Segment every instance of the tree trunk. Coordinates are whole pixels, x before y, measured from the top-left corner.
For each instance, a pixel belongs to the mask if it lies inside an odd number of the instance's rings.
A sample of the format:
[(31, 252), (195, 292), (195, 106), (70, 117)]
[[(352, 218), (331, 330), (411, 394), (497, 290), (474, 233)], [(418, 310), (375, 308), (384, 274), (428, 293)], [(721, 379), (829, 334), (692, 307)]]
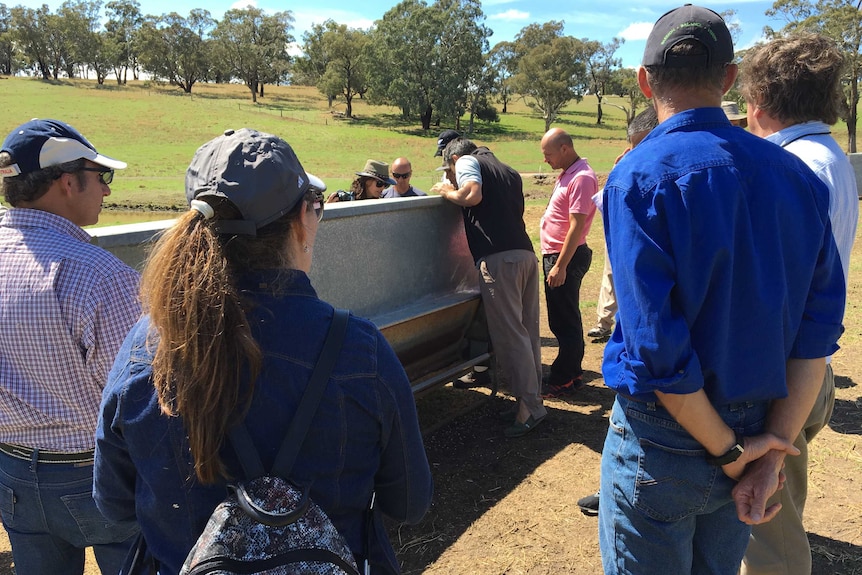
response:
[(352, 102), (353, 96), (349, 94), (345, 96), (346, 106), (345, 116), (348, 118), (353, 118), (352, 111)]
[(421, 122), (423, 130), (429, 130), (431, 125), (431, 121), (433, 112), (433, 107), (429, 104), (424, 111), (421, 116)]
[(858, 89), (858, 75), (851, 80), (850, 104), (848, 116), (846, 123), (848, 132), (848, 153), (857, 153), (856, 144), (856, 132), (858, 113), (858, 102), (859, 98)]
[(601, 95), (597, 91), (596, 95), (597, 99), (597, 125), (601, 124), (603, 116), (602, 103), (602, 99)]
[(259, 86), (259, 97), (263, 98), (265, 94), (264, 93), (264, 82), (260, 82), (258, 88)]
[(544, 118), (545, 122), (545, 132), (547, 132), (550, 128), (552, 121), (550, 114), (546, 114)]

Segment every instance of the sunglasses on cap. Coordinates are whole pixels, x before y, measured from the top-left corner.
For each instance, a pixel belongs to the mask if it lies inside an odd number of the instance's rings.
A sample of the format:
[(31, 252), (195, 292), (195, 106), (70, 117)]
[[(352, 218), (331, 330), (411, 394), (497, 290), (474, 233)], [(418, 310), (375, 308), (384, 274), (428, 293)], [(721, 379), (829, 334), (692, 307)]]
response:
[(109, 185), (112, 183), (115, 171), (114, 169), (96, 168), (84, 167), (79, 169), (82, 171), (86, 171), (97, 172), (99, 175), (99, 179), (102, 184)]
[(405, 179), (409, 178), (412, 174), (412, 172), (401, 173), (397, 173), (393, 172), (392, 174), (393, 178), (398, 179)]

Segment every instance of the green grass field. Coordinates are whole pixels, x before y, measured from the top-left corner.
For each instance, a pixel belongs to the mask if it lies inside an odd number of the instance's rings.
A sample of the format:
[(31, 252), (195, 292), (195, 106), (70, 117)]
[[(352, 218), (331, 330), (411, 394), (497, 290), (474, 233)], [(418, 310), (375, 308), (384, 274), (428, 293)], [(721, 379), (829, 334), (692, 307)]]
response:
[[(426, 190), (440, 178), (435, 170), (441, 159), (433, 157), (438, 133), (450, 124), (423, 131), (418, 122), (405, 122), (396, 108), (368, 105), (362, 100), (354, 101), (355, 120), (343, 119), (332, 112), (343, 112), (344, 104), (337, 101), (331, 110), (316, 88), (266, 86), (266, 96), (253, 105), (246, 86), (197, 84), (191, 95), (184, 95), (179, 89), (142, 82), (98, 86), (94, 81), (74, 80), (46, 81), (28, 78), (0, 78), (0, 106), (5, 112), (0, 123), (0, 137), (33, 117), (62, 119), (77, 128), (103, 153), (128, 162), (129, 168), (116, 176), (107, 205), (167, 207), (184, 204), (183, 186), (185, 170), (197, 147), (229, 128), (249, 127), (279, 135), (293, 146), (305, 169), (323, 178), (331, 190), (347, 187), (368, 158), (390, 162), (397, 156), (408, 156), (414, 167), (413, 185)], [(551, 172), (540, 153), (539, 142), (544, 131), (544, 121), (520, 100), (509, 104), (509, 112), (496, 124), (476, 123), (472, 139), (491, 148), (500, 159), (522, 172)], [(621, 110), (604, 105), (604, 124), (596, 125), (596, 98), (588, 95), (582, 102), (568, 106), (554, 125), (572, 133), (577, 151), (589, 159), (596, 172), (607, 173), (625, 143), (625, 119)], [(467, 117), (461, 127), (466, 129)]]

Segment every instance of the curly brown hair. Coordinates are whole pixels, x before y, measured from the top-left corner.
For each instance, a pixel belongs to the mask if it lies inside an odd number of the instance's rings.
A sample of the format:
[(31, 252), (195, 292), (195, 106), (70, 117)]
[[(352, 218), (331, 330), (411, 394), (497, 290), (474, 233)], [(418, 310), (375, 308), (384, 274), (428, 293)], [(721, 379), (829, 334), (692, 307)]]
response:
[(800, 34), (777, 39), (754, 47), (746, 53), (741, 64), (740, 91), (746, 100), (782, 122), (793, 124), (816, 120), (832, 125), (843, 115), (844, 99), (840, 82), (846, 59), (832, 39), (816, 34)]

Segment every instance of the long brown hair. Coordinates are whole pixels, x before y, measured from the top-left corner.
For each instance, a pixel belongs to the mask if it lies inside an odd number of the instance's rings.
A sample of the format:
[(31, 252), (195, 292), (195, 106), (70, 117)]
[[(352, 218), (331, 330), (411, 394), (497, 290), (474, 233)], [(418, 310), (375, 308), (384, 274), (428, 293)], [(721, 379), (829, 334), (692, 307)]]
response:
[[(187, 211), (157, 243), (146, 264), (141, 279), (141, 296), (145, 312), (150, 316), (151, 330), (147, 345), (156, 346), (153, 361), (153, 380), (162, 412), (168, 416), (182, 416), (197, 476), (202, 483), (212, 483), (227, 475), (219, 453), (228, 429), (246, 413), (262, 361), (260, 347), (253, 338), (236, 280), (245, 271), (253, 269), (284, 269), (290, 267), (286, 246), (296, 238), (301, 209), (312, 209), (306, 201), (301, 201), (291, 212), (258, 230), (257, 236), (221, 235), (214, 232), (209, 222), (196, 210)], [(237, 219), (241, 217), (233, 204), (225, 200), (207, 197), (216, 214), (214, 221)], [(248, 382), (248, 393), (241, 394), (244, 382)]]

